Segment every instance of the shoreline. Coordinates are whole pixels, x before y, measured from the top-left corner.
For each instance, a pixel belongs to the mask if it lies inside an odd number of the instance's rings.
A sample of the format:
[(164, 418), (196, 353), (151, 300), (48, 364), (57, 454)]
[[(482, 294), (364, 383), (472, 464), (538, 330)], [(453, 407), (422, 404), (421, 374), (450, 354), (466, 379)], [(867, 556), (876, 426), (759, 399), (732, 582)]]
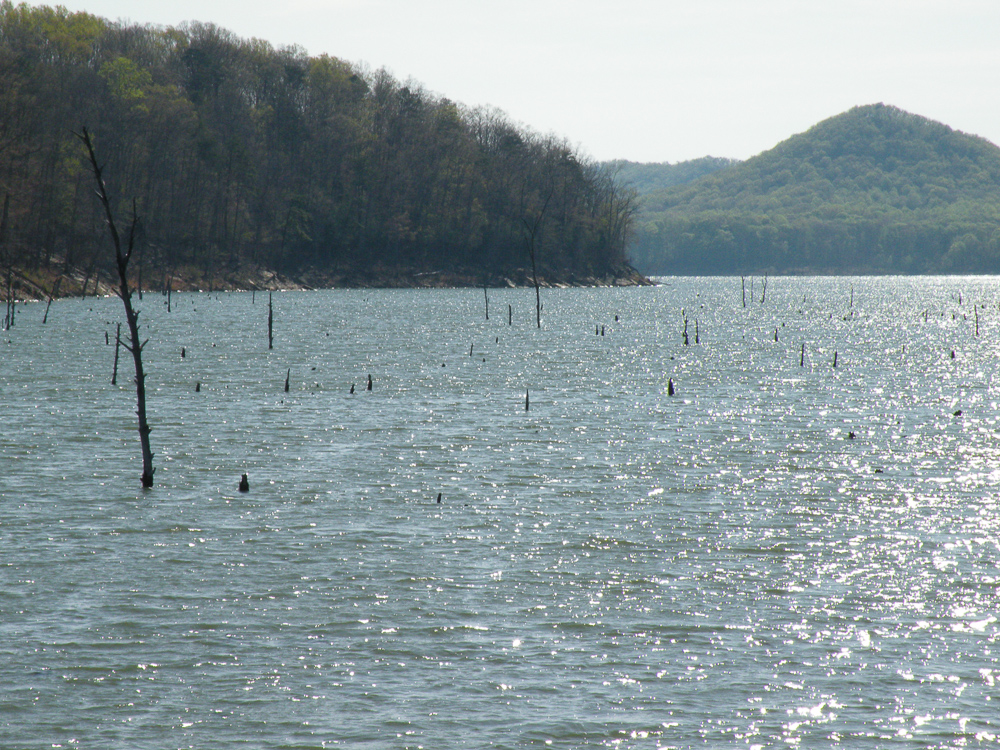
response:
[[(207, 276), (201, 269), (178, 269), (169, 274), (161, 269), (147, 270), (142, 285), (142, 293), (198, 291), (203, 292), (230, 291), (282, 291), (328, 289), (412, 288), (532, 288), (533, 284), (530, 269), (519, 268), (485, 277), (465, 270), (418, 270), (403, 268), (340, 269), (331, 271), (312, 269), (287, 275), (265, 267), (241, 267), (230, 271)], [(65, 273), (55, 269), (62, 264), (54, 263), (49, 268), (29, 269), (14, 266), (9, 271), (14, 301), (24, 302), (75, 297), (109, 296), (117, 294), (117, 283), (107, 269), (88, 272), (76, 267)], [(539, 286), (544, 288), (652, 286), (656, 283), (626, 265), (603, 274), (539, 273)], [(8, 301), (8, 273), (0, 270), (0, 301)], [(139, 291), (138, 273), (129, 275), (133, 292)]]

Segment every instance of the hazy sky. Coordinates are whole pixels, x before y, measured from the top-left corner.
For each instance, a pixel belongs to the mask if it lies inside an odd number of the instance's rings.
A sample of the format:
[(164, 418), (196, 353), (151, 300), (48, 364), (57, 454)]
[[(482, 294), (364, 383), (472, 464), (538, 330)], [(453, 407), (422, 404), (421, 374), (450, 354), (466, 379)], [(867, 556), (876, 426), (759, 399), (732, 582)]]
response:
[(1000, 143), (1000, 2), (994, 0), (409, 0), (65, 0), (56, 4), (113, 19), (175, 26), (188, 19), (214, 23), (241, 36), (265, 39), (277, 47), (298, 44), (311, 55), (325, 53), (374, 68), (385, 67), (399, 80), (414, 79), (430, 91), (468, 105), (490, 104), (504, 110), (512, 119), (542, 133), (555, 133), (593, 158), (675, 162), (707, 155), (744, 158), (768, 149), (793, 134), (856, 105), (884, 102)]

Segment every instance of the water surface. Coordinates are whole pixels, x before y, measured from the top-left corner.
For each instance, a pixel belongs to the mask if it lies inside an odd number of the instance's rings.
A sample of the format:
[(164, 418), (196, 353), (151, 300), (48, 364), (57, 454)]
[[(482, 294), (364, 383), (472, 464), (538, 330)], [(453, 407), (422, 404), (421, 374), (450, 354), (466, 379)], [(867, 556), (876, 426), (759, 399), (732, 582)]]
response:
[[(143, 492), (129, 360), (122, 358), (117, 387), (110, 384), (120, 300), (57, 300), (43, 326), (44, 304), (26, 304), (0, 344), (0, 746), (14, 748), (228, 748), (743, 747), (946, 748), (995, 746), (1000, 731), (997, 651), (1000, 547), (998, 382), (1000, 294), (993, 278), (959, 278), (769, 279), (764, 303), (758, 278), (744, 308), (740, 279), (666, 279), (656, 288), (543, 290), (543, 328), (534, 328), (534, 290), (491, 290), (488, 322), (481, 290), (367, 290), (276, 293), (274, 349), (268, 347), (266, 295), (196, 294), (148, 295), (141, 302), (156, 486)], [(236, 491), (244, 471), (252, 491)]]

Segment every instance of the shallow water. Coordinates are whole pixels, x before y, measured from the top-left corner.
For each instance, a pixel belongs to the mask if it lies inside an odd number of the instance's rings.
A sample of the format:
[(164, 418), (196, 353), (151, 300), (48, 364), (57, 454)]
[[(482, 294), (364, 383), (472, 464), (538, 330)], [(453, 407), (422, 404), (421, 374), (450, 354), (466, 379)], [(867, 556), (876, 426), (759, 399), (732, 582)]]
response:
[[(774, 278), (743, 307), (740, 279), (666, 279), (655, 289), (543, 290), (543, 329), (535, 329), (533, 290), (490, 290), (490, 320), (485, 320), (483, 290), (322, 291), (275, 293), (275, 348), (268, 349), (266, 295), (196, 294), (146, 295), (142, 303), (156, 487), (143, 493), (128, 359), (110, 386), (119, 300), (57, 300), (43, 326), (44, 304), (23, 306), (0, 351), (0, 748), (182, 748), (783, 747), (990, 747), (1000, 734), (997, 646), (1000, 577), (999, 288), (991, 278)], [(241, 472), (249, 473), (250, 493), (236, 492)]]

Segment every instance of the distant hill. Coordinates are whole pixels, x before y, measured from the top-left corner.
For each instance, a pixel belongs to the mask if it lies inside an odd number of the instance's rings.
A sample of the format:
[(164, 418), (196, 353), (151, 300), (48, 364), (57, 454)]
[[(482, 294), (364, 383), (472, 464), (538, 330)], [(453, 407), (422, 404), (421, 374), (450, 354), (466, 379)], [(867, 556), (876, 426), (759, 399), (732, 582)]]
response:
[(615, 174), (619, 182), (635, 189), (639, 197), (671, 187), (688, 183), (707, 175), (740, 163), (739, 160), (707, 156), (697, 159), (674, 163), (640, 163), (623, 160), (607, 161), (603, 165)]
[(643, 195), (631, 257), (640, 271), (651, 274), (772, 272), (863, 273), (1000, 273), (1000, 148), (986, 140), (883, 104), (861, 106), (829, 119), (751, 159), (688, 183)]

